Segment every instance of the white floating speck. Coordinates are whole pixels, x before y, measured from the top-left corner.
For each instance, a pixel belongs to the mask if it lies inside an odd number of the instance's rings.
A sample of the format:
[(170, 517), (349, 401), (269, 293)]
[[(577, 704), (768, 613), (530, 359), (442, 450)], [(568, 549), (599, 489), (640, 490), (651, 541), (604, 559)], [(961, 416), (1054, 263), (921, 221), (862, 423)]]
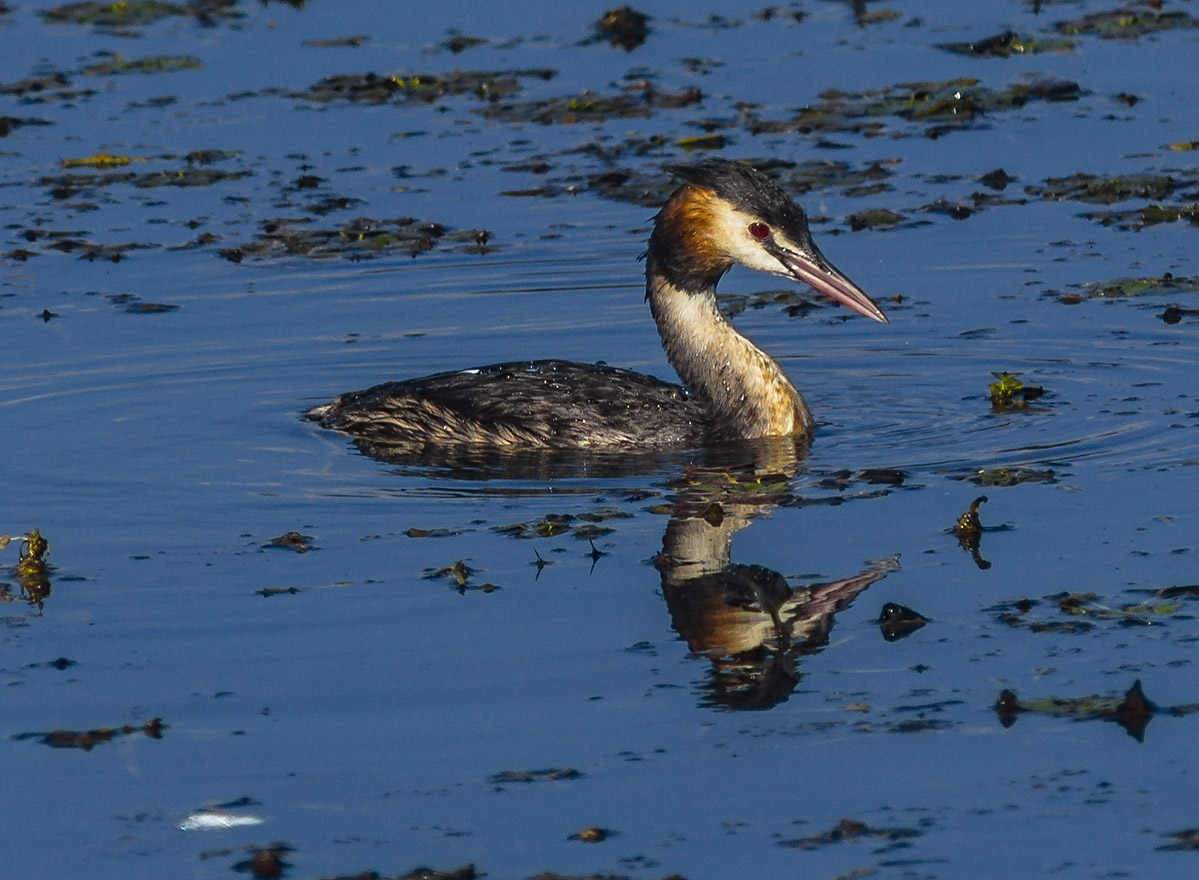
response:
[(260, 825), (264, 823), (264, 818), (254, 815), (233, 813), (227, 809), (198, 809), (191, 813), (180, 822), (178, 827), (184, 832), (199, 831), (213, 831)]

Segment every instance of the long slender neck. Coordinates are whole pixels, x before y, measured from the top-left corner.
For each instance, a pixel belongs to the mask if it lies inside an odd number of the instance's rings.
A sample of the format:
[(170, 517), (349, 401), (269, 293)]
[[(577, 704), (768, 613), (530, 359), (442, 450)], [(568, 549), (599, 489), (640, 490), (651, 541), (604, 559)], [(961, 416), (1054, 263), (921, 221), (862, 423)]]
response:
[(647, 259), (647, 297), (667, 356), (688, 391), (704, 404), (711, 418), (710, 433), (714, 440), (751, 438), (810, 433), (812, 426), (811, 416), (801, 396), (776, 361), (743, 336), (723, 317), (717, 306), (713, 283), (704, 283), (695, 290), (686, 289), (669, 277), (676, 274), (664, 270), (651, 246)]

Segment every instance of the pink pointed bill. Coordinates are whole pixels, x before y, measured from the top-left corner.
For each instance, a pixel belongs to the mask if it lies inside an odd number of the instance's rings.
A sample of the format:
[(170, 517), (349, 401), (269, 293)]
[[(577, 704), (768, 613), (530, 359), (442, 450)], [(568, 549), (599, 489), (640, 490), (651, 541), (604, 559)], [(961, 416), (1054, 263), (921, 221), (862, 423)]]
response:
[(835, 302), (842, 305), (856, 313), (884, 324), (890, 323), (886, 316), (875, 302), (861, 289), (827, 261), (817, 251), (814, 259), (805, 254), (786, 252), (779, 258), (796, 279), (806, 284)]

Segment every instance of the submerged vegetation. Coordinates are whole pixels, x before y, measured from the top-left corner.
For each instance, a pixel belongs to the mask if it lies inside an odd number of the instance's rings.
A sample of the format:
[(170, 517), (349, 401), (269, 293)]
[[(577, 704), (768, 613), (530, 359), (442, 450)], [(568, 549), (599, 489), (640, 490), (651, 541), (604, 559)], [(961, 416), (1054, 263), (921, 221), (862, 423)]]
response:
[(361, 217), (335, 227), (311, 228), (308, 218), (266, 220), (256, 240), (236, 247), (223, 249), (221, 253), (229, 261), (238, 262), (247, 257), (268, 257), (299, 256), (312, 258), (347, 257), (356, 259), (397, 253), (414, 257), (443, 243), (456, 244), (474, 253), (487, 252), (489, 235), (485, 230), (452, 230), (438, 223), (422, 221), (409, 217), (383, 220)]
[(979, 40), (941, 44), (940, 48), (956, 54), (974, 57), (993, 57), (1006, 58), (1012, 55), (1028, 55), (1046, 52), (1070, 52), (1077, 46), (1077, 42), (1069, 39), (1047, 39), (1013, 32), (1009, 30)]
[(1082, 282), (1069, 292), (1050, 290), (1049, 294), (1068, 304), (1074, 304), (1087, 300), (1119, 301), (1137, 298), (1160, 297), (1199, 294), (1199, 277), (1176, 276), (1167, 272), (1160, 276), (1116, 278), (1104, 281)]
[(1166, 10), (1160, 2), (1147, 0), (1128, 6), (1086, 14), (1082, 16), (1057, 22), (1054, 26), (1058, 32), (1067, 35), (1095, 35), (1108, 39), (1134, 39), (1149, 33), (1178, 29), (1191, 29), (1199, 27), (1199, 20), (1186, 11)]
[(109, 75), (129, 73), (160, 74), (203, 69), (203, 61), (198, 57), (186, 55), (156, 55), (130, 59), (114, 54), (109, 59), (93, 63), (82, 70), (84, 75)]
[(311, 101), (324, 103), (343, 101), (367, 103), (428, 104), (450, 96), (468, 95), (487, 101), (496, 101), (520, 92), (522, 79), (551, 80), (557, 73), (549, 69), (515, 69), (495, 71), (451, 71), (440, 75), (416, 73), (406, 74), (379, 74), (373, 73), (336, 75), (320, 80), (299, 96)]
[[(932, 137), (979, 126), (993, 114), (1022, 107), (1032, 101), (1076, 101), (1088, 93), (1078, 83), (1066, 80), (1040, 80), (1013, 83), (1002, 89), (988, 88), (975, 77), (962, 77), (949, 80), (903, 83), (888, 87), (856, 92), (829, 89), (821, 93), (818, 102), (805, 106), (788, 120), (771, 121), (759, 117), (750, 109), (746, 111), (742, 124), (753, 134), (774, 134), (788, 132), (807, 134), (852, 133), (873, 137), (901, 137), (919, 133)], [(917, 124), (920, 130), (888, 127), (888, 119)]]
[(39, 13), (47, 23), (89, 25), (106, 30), (120, 30), (152, 24), (172, 17), (187, 17), (202, 22), (241, 17), (243, 13), (237, 9), (237, 0), (187, 0), (177, 3), (160, 0), (115, 0), (108, 2), (101, 0), (81, 0), (43, 10)]

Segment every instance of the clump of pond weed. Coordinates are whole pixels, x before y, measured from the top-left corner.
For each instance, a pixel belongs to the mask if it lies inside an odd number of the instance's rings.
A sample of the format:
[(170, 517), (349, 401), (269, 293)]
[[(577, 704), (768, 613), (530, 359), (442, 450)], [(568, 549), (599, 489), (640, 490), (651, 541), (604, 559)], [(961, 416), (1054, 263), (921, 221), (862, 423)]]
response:
[(178, 310), (181, 306), (174, 304), (169, 304), (145, 301), (139, 296), (128, 293), (106, 295), (106, 299), (123, 312), (134, 314), (159, 314)]
[(58, 729), (47, 732), (34, 732), (18, 734), (11, 738), (16, 741), (35, 740), (44, 745), (54, 748), (68, 748), (89, 751), (97, 745), (114, 742), (124, 737), (140, 734), (152, 739), (161, 739), (162, 733), (168, 727), (157, 717), (141, 724), (125, 724), (118, 727), (104, 727), (87, 730)]
[(1008, 487), (1028, 483), (1056, 483), (1056, 473), (1051, 469), (1039, 469), (1027, 466), (980, 468), (969, 473), (953, 477), (953, 479), (965, 480), (981, 487)]
[(530, 101), (493, 103), (477, 111), (488, 118), (506, 122), (565, 125), (604, 121), (616, 118), (649, 118), (656, 110), (681, 108), (698, 104), (703, 96), (699, 88), (685, 88), (676, 92), (659, 89), (647, 80), (639, 80), (624, 87), (621, 91), (607, 95), (588, 90), (577, 94)]
[(1006, 30), (980, 40), (940, 44), (938, 48), (957, 54), (972, 57), (990, 57), (1005, 58), (1015, 55), (1029, 55), (1050, 52), (1070, 52), (1077, 46), (1076, 41), (1068, 39), (1045, 39)]
[(112, 54), (107, 58), (89, 65), (81, 71), (86, 75), (111, 75), (131, 73), (153, 74), (178, 72), (203, 69), (203, 61), (195, 56), (181, 55), (157, 55), (128, 59), (118, 54)]
[(1160, 297), (1199, 293), (1199, 277), (1176, 276), (1168, 272), (1160, 276), (1134, 277), (1117, 278), (1104, 281), (1085, 282), (1073, 286), (1074, 290), (1064, 292), (1053, 290), (1046, 292), (1065, 304), (1075, 304), (1088, 300), (1116, 301), (1142, 297)]
[(1078, 100), (1085, 92), (1078, 83), (1066, 80), (1039, 80), (1013, 83), (1002, 89), (990, 89), (971, 76), (951, 80), (915, 82), (858, 92), (831, 89), (821, 93), (819, 101), (801, 108), (789, 119), (772, 121), (759, 118), (750, 106), (742, 110), (742, 123), (752, 134), (798, 132), (802, 134), (840, 132), (856, 133), (870, 137), (887, 134), (896, 138), (909, 133), (888, 130), (886, 118), (896, 118), (926, 126), (923, 133), (934, 137), (950, 131), (976, 127), (985, 115), (1021, 107), (1032, 101), (1060, 102)]
[(1156, 715), (1180, 717), (1199, 711), (1199, 705), (1188, 704), (1165, 707), (1155, 704), (1145, 696), (1140, 680), (1136, 680), (1126, 692), (1119, 696), (1105, 696), (1096, 694), (1072, 698), (1049, 697), (1029, 699), (1021, 699), (1009, 688), (999, 694), (994, 707), (1001, 724), (1009, 728), (1021, 714), (1027, 713), (1080, 721), (1113, 721), (1139, 742), (1143, 741), (1148, 722)]
[(539, 519), (519, 522), (491, 527), (494, 532), (511, 537), (524, 539), (539, 538), (549, 538), (569, 534), (580, 540), (590, 540), (611, 533), (611, 528), (598, 525), (609, 520), (629, 518), (632, 514), (614, 507), (603, 506), (578, 514), (547, 514)]
[(290, 550), (299, 554), (304, 554), (313, 548), (314, 538), (292, 530), (268, 540), (262, 547), (266, 549), (274, 548)]
[(1027, 410), (1029, 401), (1041, 398), (1045, 392), (1042, 386), (1024, 384), (1016, 373), (1002, 372), (993, 372), (994, 382), (988, 384), (988, 393), (993, 412), (1003, 412)]
[(235, 0), (187, 0), (181, 3), (165, 2), (161, 0), (116, 0), (110, 3), (99, 0), (81, 0), (43, 10), (39, 13), (47, 23), (89, 25), (100, 29), (126, 31), (131, 28), (147, 25), (172, 17), (188, 17), (204, 24), (221, 19), (238, 18), (244, 15), (237, 7)]
[(607, 10), (594, 24), (595, 35), (591, 41), (604, 41), (615, 47), (621, 48), (629, 52), (643, 44), (649, 35), (649, 25), (650, 17), (626, 5)]
[(519, 93), (522, 79), (550, 80), (557, 74), (552, 69), (513, 69), (496, 71), (451, 71), (441, 74), (377, 74), (373, 72), (335, 75), (320, 80), (299, 96), (310, 101), (324, 103), (343, 101), (362, 103), (428, 104), (448, 96), (469, 95), (488, 101), (495, 101)]
[(345, 257), (355, 259), (394, 254), (405, 254), (414, 257), (443, 243), (456, 243), (473, 253), (485, 253), (491, 249), (486, 245), (489, 235), (485, 230), (452, 230), (439, 223), (422, 221), (410, 217), (382, 220), (361, 217), (337, 226), (318, 228), (310, 226), (310, 218), (268, 220), (263, 222), (262, 230), (254, 241), (237, 247), (223, 250), (222, 255), (236, 263), (247, 257), (270, 257), (299, 256), (311, 258)]
[(477, 583), (473, 580), (478, 570), (471, 567), (464, 560), (460, 559), (453, 563), (443, 566), (425, 569), (421, 577), (427, 580), (446, 580), (460, 594), (464, 595), (468, 590), (486, 593), (491, 593), (500, 588), (491, 582)]
[(1082, 215), (1088, 219), (1095, 220), (1106, 226), (1114, 226), (1119, 229), (1133, 231), (1160, 224), (1186, 221), (1195, 226), (1199, 226), (1199, 202), (1180, 205), (1167, 205), (1153, 204), (1131, 210), (1115, 211), (1087, 212)]
[(1051, 201), (1072, 200), (1098, 204), (1112, 204), (1136, 198), (1155, 199), (1166, 198), (1176, 190), (1196, 181), (1199, 177), (1192, 175), (1191, 179), (1164, 174), (1134, 174), (1105, 177), (1081, 172), (1059, 178), (1048, 178), (1043, 186), (1028, 186), (1024, 189), (1029, 194)]
[(877, 853), (884, 852), (890, 849), (908, 847), (912, 839), (922, 836), (923, 831), (915, 828), (901, 827), (890, 828), (870, 826), (858, 820), (847, 818), (843, 818), (829, 830), (817, 834), (796, 838), (787, 838), (779, 841), (779, 845), (788, 849), (811, 850), (820, 849), (834, 844), (857, 840), (871, 840), (889, 842), (890, 846), (886, 845), (872, 851)]
[(1199, 26), (1199, 21), (1187, 12), (1162, 10), (1160, 3), (1144, 2), (1135, 5), (1086, 14), (1077, 18), (1063, 20), (1055, 23), (1055, 30), (1065, 35), (1096, 35), (1108, 39), (1134, 39), (1148, 33), (1178, 29), (1191, 29)]

